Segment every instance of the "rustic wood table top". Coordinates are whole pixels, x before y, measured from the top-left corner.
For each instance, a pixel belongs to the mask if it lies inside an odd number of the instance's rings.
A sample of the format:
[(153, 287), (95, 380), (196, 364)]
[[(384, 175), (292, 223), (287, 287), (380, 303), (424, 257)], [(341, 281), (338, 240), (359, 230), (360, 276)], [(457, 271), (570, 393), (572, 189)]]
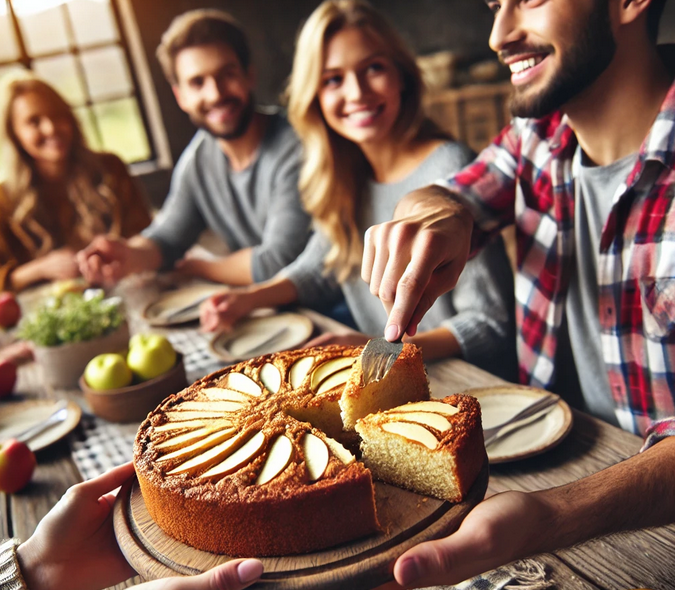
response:
[[(653, 590), (675, 588), (675, 525), (623, 533), (594, 540), (572, 548), (536, 556), (535, 560), (544, 565), (554, 587), (574, 590), (647, 588)], [(568, 483), (628, 458), (639, 450), (642, 439), (575, 410), (573, 430), (560, 445), (543, 454), (520, 461), (491, 466), (488, 495), (508, 490), (534, 491)], [(25, 540), (31, 535), (39, 522), (69, 487), (82, 479), (72, 457), (68, 441), (64, 439), (37, 453), (38, 464), (31, 484), (21, 492), (11, 495), (0, 494), (0, 534), (3, 538), (14, 536)], [(500, 379), (461, 360), (453, 359), (430, 364), (428, 368), (433, 394), (438, 397), (467, 389), (502, 384)], [(20, 367), (17, 391), (26, 399), (65, 398), (84, 404), (80, 391), (54, 391), (43, 383), (39, 367), (34, 362)], [(146, 328), (139, 313), (157, 293), (157, 287), (151, 278), (138, 278), (123, 285), (123, 291), (129, 314), (132, 333)], [(314, 321), (318, 332), (346, 332), (350, 329), (315, 312), (303, 310)], [(123, 589), (140, 582), (138, 577), (116, 586)], [(175, 330), (196, 330), (194, 325)]]

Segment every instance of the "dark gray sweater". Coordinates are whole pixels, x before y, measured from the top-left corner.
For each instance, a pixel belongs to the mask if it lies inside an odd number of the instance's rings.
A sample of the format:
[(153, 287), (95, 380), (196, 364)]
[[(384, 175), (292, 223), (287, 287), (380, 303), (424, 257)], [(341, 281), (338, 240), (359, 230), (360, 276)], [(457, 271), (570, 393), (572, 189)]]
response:
[(303, 251), (309, 236), (309, 217), (301, 207), (297, 185), (301, 146), (292, 128), (282, 116), (275, 114), (269, 117), (267, 128), (254, 162), (243, 171), (235, 172), (230, 169), (228, 159), (221, 149), (216, 138), (203, 130), (198, 132), (179, 159), (173, 174), (170, 192), (163, 207), (150, 226), (142, 234), (159, 245), (163, 258), (163, 268), (170, 268), (195, 242), (203, 229), (210, 228), (227, 243), (231, 251), (252, 247), (252, 275), (256, 283), (270, 278), (292, 261)]

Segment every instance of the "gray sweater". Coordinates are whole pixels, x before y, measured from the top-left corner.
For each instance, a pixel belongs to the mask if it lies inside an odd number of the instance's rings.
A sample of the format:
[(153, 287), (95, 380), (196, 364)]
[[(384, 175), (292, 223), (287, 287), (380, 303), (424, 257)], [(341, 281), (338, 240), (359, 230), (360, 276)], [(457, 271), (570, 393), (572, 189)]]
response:
[(163, 258), (163, 268), (171, 268), (196, 241), (202, 230), (209, 228), (222, 238), (233, 252), (245, 248), (252, 248), (252, 275), (256, 283), (270, 278), (292, 261), (303, 251), (309, 236), (309, 217), (301, 207), (297, 185), (301, 147), (298, 139), (286, 119), (277, 114), (269, 116), (267, 128), (254, 162), (243, 171), (235, 172), (230, 169), (228, 159), (221, 149), (216, 138), (202, 130), (197, 133), (180, 158), (174, 170), (170, 192), (163, 207), (150, 226), (142, 234), (159, 245)]
[[(439, 298), (421, 321), (419, 329), (425, 331), (442, 326), (452, 332), (459, 342), (464, 359), (506, 379), (517, 380), (516, 372), (513, 275), (501, 238), (487, 247), (467, 264), (455, 289)], [(468, 149), (454, 142), (447, 142), (430, 154), (414, 172), (400, 182), (388, 184), (370, 182), (360, 203), (359, 228), (362, 232), (372, 225), (392, 220), (397, 203), (409, 192), (452, 174), (472, 160)], [(297, 288), (301, 304), (315, 306), (333, 301), (339, 296), (339, 287), (334, 278), (323, 273), (323, 261), (329, 249), (328, 239), (319, 232), (315, 232), (304, 251), (296, 261), (282, 271), (282, 275), (291, 280)], [(356, 274), (341, 285), (346, 301), (359, 329), (370, 336), (381, 336), (388, 317), (379, 299), (370, 293), (368, 285)]]

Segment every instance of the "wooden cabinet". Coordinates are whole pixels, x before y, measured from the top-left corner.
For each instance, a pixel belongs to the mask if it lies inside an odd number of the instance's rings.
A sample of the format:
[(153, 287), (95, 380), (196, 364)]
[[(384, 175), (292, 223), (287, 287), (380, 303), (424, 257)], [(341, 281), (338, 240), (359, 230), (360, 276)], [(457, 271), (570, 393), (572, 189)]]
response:
[(473, 85), (429, 93), (425, 98), (425, 107), (428, 114), (442, 129), (452, 134), (455, 139), (463, 141), (477, 152), (484, 148), (510, 120), (508, 104), (512, 87), (509, 82), (496, 84)]

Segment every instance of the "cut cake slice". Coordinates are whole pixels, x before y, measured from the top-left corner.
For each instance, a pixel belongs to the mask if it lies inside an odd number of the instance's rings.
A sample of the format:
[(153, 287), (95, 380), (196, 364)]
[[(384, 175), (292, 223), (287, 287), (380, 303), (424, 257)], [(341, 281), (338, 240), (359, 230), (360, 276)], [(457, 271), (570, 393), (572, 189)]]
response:
[(462, 394), (454, 394), (443, 399), (410, 403), (358, 419), (355, 427), (361, 438), (362, 460), (371, 471), (376, 479), (417, 492), (457, 503), (463, 499), (478, 475), (486, 459), (479, 403), (474, 397)]
[(353, 431), (357, 420), (373, 413), (395, 407), (408, 402), (428, 400), (430, 396), (428, 380), (420, 348), (410, 343), (404, 343), (402, 351), (384, 378), (366, 385), (364, 381), (360, 355), (356, 360), (340, 397), (339, 403), (344, 430)]

